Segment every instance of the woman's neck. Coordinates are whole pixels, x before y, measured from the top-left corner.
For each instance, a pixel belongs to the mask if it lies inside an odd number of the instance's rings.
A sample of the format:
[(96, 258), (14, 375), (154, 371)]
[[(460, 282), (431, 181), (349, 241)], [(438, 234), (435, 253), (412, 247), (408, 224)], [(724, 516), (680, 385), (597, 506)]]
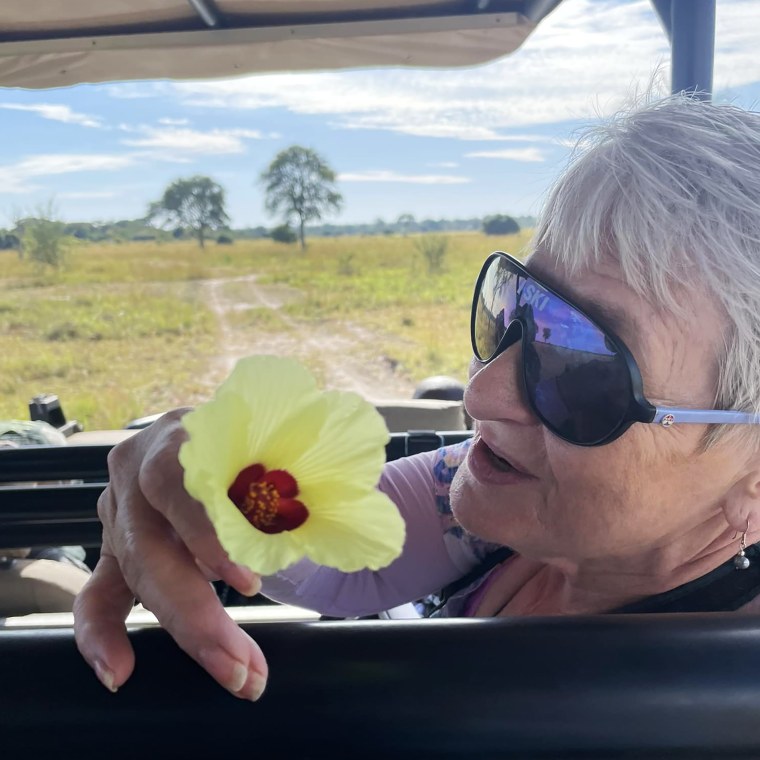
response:
[[(493, 597), (501, 591), (501, 614), (528, 614), (539, 615), (600, 613), (671, 590), (705, 575), (737, 554), (740, 542), (726, 526), (725, 520), (711, 519), (685, 534), (646, 550), (598, 559), (577, 561), (555, 558), (544, 560), (520, 558), (521, 572), (524, 582), (518, 587), (511, 588), (506, 576), (491, 595), (491, 608), (497, 600)], [(759, 532), (747, 536), (747, 544), (760, 540)]]

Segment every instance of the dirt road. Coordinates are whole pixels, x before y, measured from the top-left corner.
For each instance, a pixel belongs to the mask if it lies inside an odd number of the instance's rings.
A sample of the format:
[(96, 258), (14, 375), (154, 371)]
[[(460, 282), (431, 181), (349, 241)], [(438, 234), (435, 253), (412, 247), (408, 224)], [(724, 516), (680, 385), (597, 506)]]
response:
[[(375, 337), (359, 325), (345, 324), (322, 327), (300, 322), (281, 310), (284, 304), (299, 300), (299, 292), (284, 286), (258, 284), (256, 274), (237, 277), (207, 280), (204, 284), (205, 296), (209, 307), (219, 321), (221, 341), (215, 365), (210, 369), (207, 381), (212, 388), (219, 384), (231, 370), (238, 359), (253, 354), (271, 354), (299, 359), (316, 373), (323, 388), (355, 391), (371, 401), (412, 398), (414, 383), (394, 372), (393, 362), (371, 350)], [(283, 329), (275, 332), (270, 328), (258, 330), (247, 327), (236, 316), (252, 313), (252, 309), (272, 310)]]

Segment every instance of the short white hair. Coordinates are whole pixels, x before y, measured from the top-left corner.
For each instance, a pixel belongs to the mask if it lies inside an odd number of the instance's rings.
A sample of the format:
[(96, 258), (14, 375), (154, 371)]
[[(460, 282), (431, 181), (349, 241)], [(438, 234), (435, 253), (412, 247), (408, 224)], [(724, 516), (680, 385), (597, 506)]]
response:
[[(720, 360), (720, 375), (714, 403), (719, 408), (760, 412), (760, 115), (731, 105), (709, 103), (683, 94), (636, 106), (587, 131), (580, 141), (569, 166), (551, 190), (535, 232), (533, 245), (544, 247), (565, 266), (576, 271), (612, 254), (618, 261), (627, 285), (653, 302), (667, 305), (672, 283), (697, 284), (711, 292), (731, 323)], [(725, 426), (709, 432), (708, 444), (725, 432)]]

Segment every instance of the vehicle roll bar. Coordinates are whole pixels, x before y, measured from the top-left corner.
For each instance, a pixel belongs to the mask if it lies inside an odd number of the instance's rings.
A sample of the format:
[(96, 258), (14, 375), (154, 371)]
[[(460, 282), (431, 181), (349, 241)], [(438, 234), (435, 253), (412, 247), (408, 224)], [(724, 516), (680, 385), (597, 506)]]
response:
[(698, 98), (708, 99), (713, 91), (713, 80), (716, 0), (651, 0), (654, 8), (661, 21), (671, 45), (671, 92), (676, 93), (683, 91), (694, 92)]
[(129, 634), (138, 659), (134, 675), (115, 695), (106, 690), (79, 656), (70, 630), (0, 630), (0, 734), (6, 756), (40, 757), (42, 752), (81, 758), (143, 756), (149, 757), (374, 758), (683, 758), (760, 757), (760, 619), (750, 616), (716, 614), (398, 621), (360, 621), (250, 624), (242, 626), (261, 644), (270, 665), (269, 687), (257, 704), (233, 698), (191, 661), (161, 629), (134, 630)]
[[(100, 547), (102, 528), (97, 516), (97, 501), (108, 480), (107, 457), (112, 445), (88, 445), (84, 446), (37, 446), (14, 449), (0, 449), (0, 547), (9, 548), (79, 545), (88, 548)], [(473, 433), (469, 431), (419, 431), (391, 434), (386, 449), (387, 461), (467, 440)]]

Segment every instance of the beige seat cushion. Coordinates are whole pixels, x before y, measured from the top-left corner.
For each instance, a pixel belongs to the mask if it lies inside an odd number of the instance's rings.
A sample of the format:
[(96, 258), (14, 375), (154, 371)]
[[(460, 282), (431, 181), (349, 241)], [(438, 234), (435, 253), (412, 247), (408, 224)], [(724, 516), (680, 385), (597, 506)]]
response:
[(70, 612), (76, 595), (86, 582), (90, 576), (86, 571), (66, 563), (43, 559), (15, 559), (0, 565), (0, 617), (4, 617), (43, 612)]
[(374, 402), (376, 407), (385, 420), (390, 432), (407, 432), (411, 430), (454, 431), (466, 429), (463, 411), (462, 401), (455, 401), (431, 399), (416, 399), (386, 402)]

